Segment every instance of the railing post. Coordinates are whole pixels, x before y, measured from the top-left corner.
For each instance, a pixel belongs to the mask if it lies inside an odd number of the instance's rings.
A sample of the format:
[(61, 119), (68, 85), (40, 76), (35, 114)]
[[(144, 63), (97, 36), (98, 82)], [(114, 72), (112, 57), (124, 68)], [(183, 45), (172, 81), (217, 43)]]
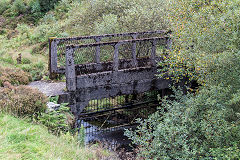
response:
[(155, 61), (156, 55), (156, 40), (155, 38), (152, 42), (151, 56), (151, 62), (153, 67), (157, 66), (156, 65), (156, 59)]
[[(132, 42), (132, 62), (134, 67), (137, 67), (138, 63), (137, 65), (136, 51), (136, 42)], [(138, 34), (135, 34), (133, 35), (132, 36), (133, 39), (137, 39)]]
[(49, 40), (49, 69), (50, 79), (54, 79), (56, 77), (57, 69), (57, 42), (55, 41), (56, 37), (50, 37)]
[[(95, 57), (95, 61), (96, 63), (100, 63), (100, 46), (96, 46)], [(100, 37), (96, 37), (95, 40), (97, 43), (101, 41), (102, 38)]]
[(68, 91), (75, 91), (76, 89), (76, 80), (75, 67), (73, 53), (74, 55), (74, 48), (71, 46), (67, 46), (66, 49), (66, 74), (65, 72), (66, 78), (66, 86)]
[(120, 46), (122, 43), (117, 42), (119, 43), (115, 44), (114, 49), (113, 64), (113, 69), (114, 71), (118, 71), (119, 65), (119, 58), (118, 53), (119, 55), (119, 50), (118, 50)]

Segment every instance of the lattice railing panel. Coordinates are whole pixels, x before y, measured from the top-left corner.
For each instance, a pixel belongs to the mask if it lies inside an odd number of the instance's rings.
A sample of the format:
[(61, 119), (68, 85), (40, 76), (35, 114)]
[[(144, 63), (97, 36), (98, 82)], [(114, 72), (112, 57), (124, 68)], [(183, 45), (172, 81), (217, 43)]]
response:
[[(138, 32), (134, 33), (112, 34), (96, 36), (88, 36), (68, 38), (50, 38), (49, 41), (50, 47), (49, 51), (50, 51), (49, 57), (50, 73), (65, 73), (65, 65), (66, 61), (65, 57), (66, 47), (72, 45), (77, 46), (98, 43), (111, 42), (115, 41), (116, 42), (120, 42), (126, 40), (138, 39), (139, 40), (149, 38), (167, 36), (165, 35), (169, 33), (165, 31), (155, 31), (151, 32)], [(114, 45), (112, 46), (104, 46), (98, 45), (100, 46), (88, 47), (83, 47), (87, 49), (76, 50), (75, 55), (76, 59), (78, 59), (74, 61), (78, 64), (79, 63), (97, 63), (111, 61), (113, 60), (113, 49)], [(120, 46), (119, 51), (119, 55), (120, 59), (125, 57), (130, 58), (131, 53), (134, 48), (136, 48), (137, 57), (135, 58), (149, 56), (151, 49), (151, 42), (143, 40), (136, 42), (136, 46), (134, 47), (134, 43), (130, 42), (128, 44), (124, 43), (124, 46)], [(156, 54), (160, 53), (165, 49), (161, 47), (156, 47)]]
[(110, 45), (106, 45), (104, 46), (100, 46), (100, 61), (103, 62), (113, 61), (114, 47)]
[(81, 113), (83, 115), (90, 113), (92, 114), (93, 113), (101, 112), (109, 110), (115, 110), (120, 108), (124, 108), (125, 106), (132, 105), (139, 105), (152, 102), (156, 102), (158, 99), (158, 91), (150, 91), (145, 93), (137, 94), (123, 95), (114, 97), (110, 97), (101, 99), (91, 100)]
[[(158, 105), (158, 91), (151, 91), (143, 93), (136, 95), (127, 95), (119, 96), (111, 98), (106, 98), (98, 100), (94, 100), (90, 101), (88, 106), (87, 106), (79, 117), (79, 126), (85, 126), (85, 134), (91, 134), (93, 135), (98, 133), (99, 134), (106, 132), (112, 131), (128, 126), (135, 124), (137, 118), (147, 118), (148, 115), (155, 112)], [(121, 108), (128, 105), (132, 107)]]

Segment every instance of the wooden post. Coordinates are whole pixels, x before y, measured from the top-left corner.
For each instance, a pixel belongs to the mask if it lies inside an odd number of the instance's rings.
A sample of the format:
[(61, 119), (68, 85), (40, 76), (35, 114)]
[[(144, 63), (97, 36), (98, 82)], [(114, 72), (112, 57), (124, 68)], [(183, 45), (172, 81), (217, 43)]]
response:
[[(96, 63), (100, 63), (100, 46), (96, 46), (95, 57), (95, 61)], [(95, 39), (95, 40), (97, 43), (101, 41), (101, 39), (102, 38), (98, 37), (96, 38)]]
[(155, 38), (152, 42), (151, 56), (151, 62), (153, 67), (157, 66), (156, 65), (156, 59), (155, 61), (156, 53), (156, 40)]
[[(136, 68), (138, 64), (137, 65), (136, 51), (136, 42), (132, 42), (132, 62), (134, 67)], [(131, 36), (133, 37), (131, 38), (136, 39), (138, 35), (136, 34), (135, 34)]]
[(22, 57), (21, 53), (19, 53), (17, 58), (16, 61), (17, 59), (17, 64), (22, 64)]
[(113, 65), (113, 69), (114, 71), (118, 71), (119, 65), (119, 58), (118, 53), (119, 55), (119, 49), (118, 51), (119, 48), (122, 43), (118, 43), (114, 46), (114, 50)]
[(72, 91), (76, 91), (76, 80), (75, 67), (73, 53), (74, 55), (74, 50), (72, 46), (67, 46), (66, 49), (66, 74), (65, 72), (66, 76), (66, 84), (67, 90), (71, 92)]
[(56, 37), (50, 37), (49, 40), (49, 69), (50, 79), (52, 79), (56, 78), (57, 68), (57, 42), (55, 41)]

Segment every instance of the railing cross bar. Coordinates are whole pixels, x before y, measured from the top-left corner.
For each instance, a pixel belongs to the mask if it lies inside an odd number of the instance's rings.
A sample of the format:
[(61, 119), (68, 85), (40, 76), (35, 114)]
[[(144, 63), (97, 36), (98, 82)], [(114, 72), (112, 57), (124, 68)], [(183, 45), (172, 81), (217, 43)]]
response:
[(132, 42), (130, 43), (133, 43), (143, 41), (149, 41), (154, 40), (165, 39), (169, 37), (167, 36), (163, 36), (161, 37), (157, 37), (147, 38), (139, 39), (123, 40), (119, 41), (105, 42), (94, 43), (79, 45), (68, 45), (75, 49), (83, 48), (92, 47), (100, 46), (111, 45), (113, 46), (117, 44), (118, 43), (124, 44)]

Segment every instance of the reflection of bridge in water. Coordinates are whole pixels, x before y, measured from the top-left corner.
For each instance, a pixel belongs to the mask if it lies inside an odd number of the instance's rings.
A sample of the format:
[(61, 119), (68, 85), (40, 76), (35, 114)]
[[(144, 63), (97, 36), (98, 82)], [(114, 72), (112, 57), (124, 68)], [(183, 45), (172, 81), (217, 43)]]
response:
[(127, 33), (119, 34), (112, 34), (96, 36), (92, 36), (69, 38), (58, 38), (50, 39), (50, 52), (49, 57), (50, 61), (50, 72), (52, 77), (55, 74), (66, 74), (66, 79), (67, 95), (71, 110), (75, 116), (82, 120), (87, 121), (93, 125), (99, 127), (88, 127), (93, 129), (88, 129), (92, 133), (99, 130), (103, 131), (119, 127), (124, 127), (133, 123), (136, 118), (143, 118), (153, 111), (158, 104), (158, 99), (157, 95), (163, 95), (165, 90), (169, 87), (170, 80), (156, 78), (157, 70), (157, 62), (161, 60), (161, 57), (169, 47), (170, 41), (166, 31), (154, 31), (152, 32)]

